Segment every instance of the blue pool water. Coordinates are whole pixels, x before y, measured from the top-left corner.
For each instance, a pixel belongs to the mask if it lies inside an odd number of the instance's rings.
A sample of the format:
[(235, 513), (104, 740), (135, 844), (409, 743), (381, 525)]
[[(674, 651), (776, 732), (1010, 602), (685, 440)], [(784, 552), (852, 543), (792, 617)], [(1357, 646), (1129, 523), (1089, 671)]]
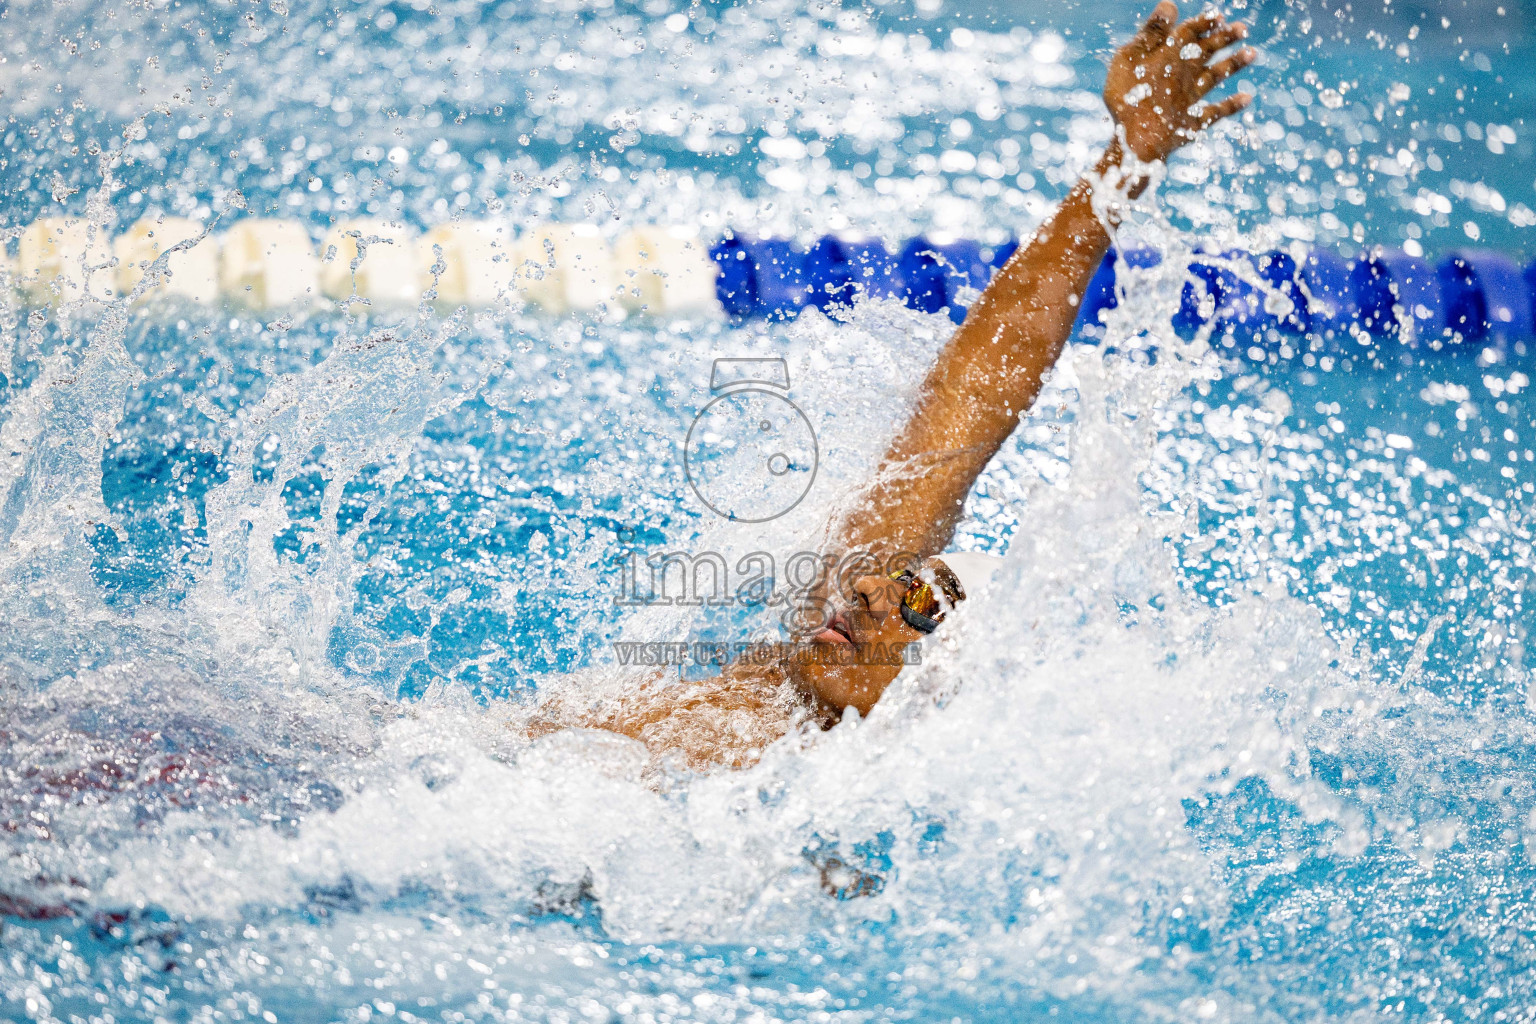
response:
[[(878, 455), (951, 321), (885, 301), (776, 323), (491, 311), (250, 311), (185, 303), (44, 311), (5, 296), (0, 340), (0, 1020), (1512, 1020), (1533, 1012), (1536, 750), (1528, 637), (1535, 417), (1525, 352), (1352, 337), (1328, 359), (1264, 359), (1170, 329), (1193, 247), (1400, 246), (1435, 256), (1473, 244), (1531, 259), (1531, 9), (1522, 4), (1393, 4), (1384, 12), (1268, 2), (1247, 6), (1265, 50), (1253, 118), (1188, 151), (1125, 231), (1171, 257), (1137, 273), (1095, 343), (1074, 345), (1036, 410), (975, 489), (959, 544), (1008, 553), (999, 583), (957, 627), (951, 650), (906, 673), (870, 719), (773, 748), (754, 769), (702, 777), (645, 769), (628, 745), (571, 733), (530, 745), (508, 724), (532, 695), (574, 672), (602, 687), (615, 642), (775, 635), (772, 609), (626, 608), (614, 599), (632, 551), (798, 552)], [(62, 211), (119, 227), (159, 211), (213, 221), (266, 212), (310, 225), (368, 212), (426, 227), (454, 217), (686, 224), (703, 236), (952, 233), (995, 242), (1030, 230), (1109, 134), (1096, 97), (1106, 41), (1130, 26), (1122, 6), (573, 3), (264, 5), (10, 5), (0, 12), (4, 135), (0, 219), (9, 243), (36, 217)], [(688, 490), (682, 449), (718, 356), (783, 356), (822, 457), (804, 503), (770, 524), (724, 523)], [(871, 896), (824, 895), (817, 866), (834, 855), (876, 879)]]

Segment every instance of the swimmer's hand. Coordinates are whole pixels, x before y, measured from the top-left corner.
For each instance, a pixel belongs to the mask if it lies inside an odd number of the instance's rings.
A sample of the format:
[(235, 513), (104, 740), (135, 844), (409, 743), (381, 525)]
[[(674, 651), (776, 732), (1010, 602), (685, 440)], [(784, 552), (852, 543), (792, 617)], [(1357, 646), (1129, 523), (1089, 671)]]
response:
[(1139, 33), (1116, 53), (1109, 66), (1104, 93), (1105, 104), (1124, 133), (1125, 143), (1142, 162), (1162, 161), (1212, 123), (1246, 108), (1253, 96), (1242, 92), (1210, 104), (1204, 101), (1207, 94), (1258, 56), (1254, 49), (1245, 46), (1223, 59), (1214, 59), (1219, 52), (1247, 36), (1247, 26), (1241, 22), (1228, 23), (1222, 13), (1211, 11), (1177, 24), (1178, 8), (1171, 0), (1161, 0)]

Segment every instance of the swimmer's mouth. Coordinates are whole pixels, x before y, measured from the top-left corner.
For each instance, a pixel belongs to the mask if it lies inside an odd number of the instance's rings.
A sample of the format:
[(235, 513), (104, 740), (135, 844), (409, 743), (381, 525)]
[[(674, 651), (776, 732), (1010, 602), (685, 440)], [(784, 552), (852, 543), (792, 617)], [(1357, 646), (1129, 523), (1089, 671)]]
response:
[(828, 625), (813, 637), (812, 641), (817, 643), (856, 644), (850, 625), (845, 617), (841, 612), (836, 612), (833, 616)]

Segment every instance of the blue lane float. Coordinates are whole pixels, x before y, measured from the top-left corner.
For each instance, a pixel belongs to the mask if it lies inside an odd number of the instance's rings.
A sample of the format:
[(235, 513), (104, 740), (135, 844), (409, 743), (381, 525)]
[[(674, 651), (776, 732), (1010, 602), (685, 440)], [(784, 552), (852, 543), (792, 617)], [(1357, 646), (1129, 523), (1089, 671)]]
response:
[(1182, 290), (1180, 306), (1173, 319), (1173, 327), (1182, 337), (1191, 338), (1206, 323), (1214, 318), (1216, 332), (1246, 345), (1265, 344), (1273, 336), (1304, 334), (1310, 327), (1309, 306), (1301, 287), (1296, 262), (1288, 253), (1269, 251), (1251, 254), (1233, 250), (1222, 253), (1197, 255), (1188, 268), (1189, 277)]
[(757, 280), (759, 300), (769, 316), (792, 317), (810, 301), (812, 284), (806, 276), (804, 253), (787, 240), (769, 239), (755, 243), (763, 256), (759, 265), (767, 271), (760, 273)]
[(1311, 250), (1298, 267), (1298, 279), (1306, 306), (1310, 330), (1323, 336), (1325, 340), (1344, 336), (1358, 319), (1359, 311), (1352, 281), (1352, 264), (1334, 253), (1324, 250)]
[(811, 280), (806, 273), (806, 253), (787, 240), (777, 239), (754, 239), (743, 236), (732, 236), (718, 242), (710, 249), (710, 256), (721, 269), (717, 283), (717, 295), (725, 312), (734, 317), (791, 318), (810, 302), (818, 282)]
[[(909, 241), (897, 255), (895, 276), (898, 292), (912, 308), (933, 313), (946, 311), (957, 324), (963, 319), (970, 302), (968, 291), (981, 291), (998, 268), (997, 256), (978, 243), (965, 240), (937, 244), (920, 236)], [(1010, 254), (1017, 246), (1015, 242), (1012, 247), (1005, 246), (996, 251)]]
[[(1528, 298), (1532, 314), (1532, 320), (1536, 323), (1536, 262), (1532, 262), (1526, 269), (1523, 276), (1526, 284), (1525, 294)], [(1536, 334), (1536, 329), (1533, 329), (1532, 334)]]
[(819, 240), (808, 250), (803, 266), (804, 275), (812, 282), (811, 303), (825, 312), (836, 305), (851, 302), (854, 296), (855, 281), (858, 276), (853, 244), (828, 236)]
[(1259, 287), (1247, 280), (1241, 280), (1232, 305), (1239, 322), (1255, 335), (1265, 335), (1272, 329), (1282, 334), (1294, 336), (1306, 333), (1310, 328), (1310, 311), (1308, 302), (1300, 285), (1299, 269), (1292, 255), (1281, 251), (1268, 251), (1244, 256), (1256, 273)]
[(1379, 337), (1399, 334), (1402, 325), (1411, 317), (1418, 339), (1439, 335), (1447, 324), (1439, 276), (1424, 258), (1396, 250), (1384, 250), (1378, 252), (1363, 254), (1355, 260), (1351, 275), (1361, 326), (1372, 335)]
[(736, 234), (718, 241), (709, 252), (719, 269), (716, 293), (725, 312), (735, 318), (790, 318), (808, 304), (829, 313), (862, 297), (897, 297), (912, 308), (931, 313), (946, 312), (957, 323), (963, 319), (973, 291), (978, 293), (1019, 247), (1016, 239), (991, 247), (967, 240), (934, 242), (920, 236), (909, 240), (893, 253), (876, 239), (848, 240), (826, 235), (804, 249), (782, 239), (758, 239)]
[(935, 245), (925, 238), (920, 236), (910, 240), (897, 257), (897, 275), (902, 294), (909, 306), (922, 312), (935, 313), (946, 310), (950, 291), (950, 267)]
[(756, 283), (758, 264), (742, 240), (736, 237), (726, 237), (711, 247), (709, 255), (718, 267), (716, 286), (717, 297), (724, 311), (731, 317), (746, 318), (757, 314), (759, 307)]
[[(1375, 250), (1346, 257), (1325, 249), (1312, 249), (1299, 259), (1283, 251), (1198, 253), (1191, 259), (1173, 328), (1187, 338), (1209, 325), (1228, 343), (1278, 352), (1292, 339), (1313, 333), (1340, 351), (1345, 338), (1361, 333), (1379, 339), (1401, 336), (1414, 343), (1508, 347), (1536, 337), (1536, 264), (1523, 268), (1502, 254), (1481, 250), (1454, 251), (1437, 264), (1400, 250)], [(807, 305), (832, 313), (861, 297), (897, 298), (912, 308), (962, 321), (970, 301), (1019, 248), (1016, 240), (992, 247), (968, 240), (936, 242), (919, 235), (892, 249), (877, 239), (847, 240), (827, 235), (804, 249), (784, 240), (737, 236), (719, 241), (710, 253), (721, 269), (716, 289), (725, 312), (736, 318), (790, 318)], [(1120, 277), (1125, 271), (1158, 267), (1164, 256), (1150, 247), (1110, 251), (1081, 298), (1077, 334), (1088, 341), (1102, 335), (1102, 314), (1118, 306)]]
[(1437, 268), (1446, 326), (1451, 331), (1459, 333), (1472, 342), (1502, 344), (1533, 336), (1533, 288), (1519, 267), (1501, 254), (1487, 251), (1458, 251), (1450, 254)]

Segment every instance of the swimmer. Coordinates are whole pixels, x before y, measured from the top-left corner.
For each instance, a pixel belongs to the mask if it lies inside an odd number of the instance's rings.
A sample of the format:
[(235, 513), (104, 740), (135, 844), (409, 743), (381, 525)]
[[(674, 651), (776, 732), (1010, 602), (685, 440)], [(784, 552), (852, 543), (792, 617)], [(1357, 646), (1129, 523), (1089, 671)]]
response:
[(1137, 35), (1115, 54), (1108, 68), (1103, 97), (1116, 126), (1115, 137), (1094, 167), (991, 281), (941, 352), (918, 389), (915, 409), (848, 512), (828, 526), (830, 564), (856, 551), (865, 565), (897, 569), (856, 576), (823, 628), (807, 639), (819, 656), (760, 666), (741, 659), (714, 678), (685, 686), (659, 673), (604, 704), (570, 686), (551, 694), (540, 703), (527, 727), (534, 736), (573, 726), (609, 730), (642, 741), (656, 757), (679, 756), (693, 769), (751, 764), (768, 745), (799, 726), (831, 727), (850, 709), (866, 716), (901, 670), (900, 658), (858, 658), (862, 650), (900, 651), (931, 633), (967, 594), (983, 585), (992, 566), (986, 556), (945, 553), (974, 482), (1031, 407), (1073, 328), (1080, 299), (1111, 244), (1109, 231), (1118, 223), (1116, 200), (1140, 195), (1148, 170), (1217, 121), (1243, 110), (1253, 97), (1240, 93), (1207, 103), (1206, 96), (1257, 57), (1254, 49), (1239, 45), (1248, 28), (1211, 10), (1179, 23), (1176, 4), (1161, 0)]

